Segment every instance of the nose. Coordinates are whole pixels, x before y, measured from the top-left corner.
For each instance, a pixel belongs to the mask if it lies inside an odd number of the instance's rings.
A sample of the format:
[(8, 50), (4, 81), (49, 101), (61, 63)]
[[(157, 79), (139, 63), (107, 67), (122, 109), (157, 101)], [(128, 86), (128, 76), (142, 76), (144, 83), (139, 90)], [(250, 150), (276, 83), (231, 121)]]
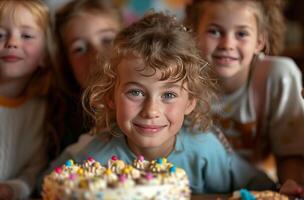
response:
[(219, 47), (220, 49), (229, 50), (234, 49), (235, 44), (235, 40), (233, 36), (226, 34), (228, 35), (224, 35), (221, 39), (219, 43)]
[(11, 35), (7, 38), (6, 47), (7, 48), (18, 48), (18, 38), (14, 37), (16, 36)]
[(160, 106), (158, 102), (156, 101), (158, 100), (153, 99), (149, 98), (151, 99), (147, 99), (144, 104), (143, 108), (141, 112), (141, 116), (144, 118), (150, 118), (148, 119), (156, 118), (160, 117)]

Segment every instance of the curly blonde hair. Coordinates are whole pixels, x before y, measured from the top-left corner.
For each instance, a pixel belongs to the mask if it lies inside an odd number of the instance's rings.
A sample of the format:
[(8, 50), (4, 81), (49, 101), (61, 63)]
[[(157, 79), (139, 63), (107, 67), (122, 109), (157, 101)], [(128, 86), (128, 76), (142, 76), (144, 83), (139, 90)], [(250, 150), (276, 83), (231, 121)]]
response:
[(193, 38), (186, 28), (181, 24), (177, 22), (175, 18), (165, 13), (157, 13), (152, 11), (145, 15), (142, 19), (132, 24), (124, 29), (119, 33), (114, 41), (112, 52), (108, 60), (102, 63), (91, 79), (89, 86), (84, 92), (83, 101), (85, 109), (94, 119), (95, 128), (92, 130), (94, 133), (99, 132), (102, 128), (107, 127), (111, 129), (111, 126), (116, 120), (115, 112), (109, 107), (107, 101), (113, 97), (116, 82), (120, 80), (117, 74), (117, 67), (122, 60), (130, 55), (134, 55), (143, 59), (146, 68), (150, 68), (161, 73), (161, 80), (167, 80), (182, 81), (184, 86), (186, 83), (190, 98), (195, 98), (199, 101), (192, 113), (185, 118), (192, 128), (205, 129), (211, 124), (211, 118), (209, 114), (210, 108), (210, 100), (214, 97), (216, 85), (209, 73), (209, 65), (201, 58), (195, 42)]
[(260, 34), (265, 34), (266, 38), (266, 44), (264, 50), (263, 50), (265, 54), (273, 55), (277, 55), (281, 53), (284, 47), (284, 37), (286, 28), (285, 25), (283, 13), (283, 9), (285, 4), (282, 0), (193, 0), (192, 3), (187, 5), (185, 11), (186, 15), (185, 20), (185, 24), (190, 27), (196, 32), (198, 28), (201, 17), (204, 13), (204, 9), (206, 9), (207, 3), (219, 3), (233, 1), (233, 2), (246, 3), (254, 9), (256, 18), (257, 19), (258, 29)]

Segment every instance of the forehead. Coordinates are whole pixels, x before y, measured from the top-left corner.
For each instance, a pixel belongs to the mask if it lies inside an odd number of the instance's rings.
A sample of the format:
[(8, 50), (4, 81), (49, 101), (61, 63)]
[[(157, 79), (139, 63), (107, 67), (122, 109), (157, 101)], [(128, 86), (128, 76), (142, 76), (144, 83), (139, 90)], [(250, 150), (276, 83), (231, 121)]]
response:
[(127, 79), (146, 78), (155, 81), (162, 81), (177, 82), (176, 78), (175, 80), (173, 74), (175, 73), (177, 69), (176, 65), (172, 64), (167, 66), (162, 69), (158, 67), (152, 67), (147, 64), (142, 58), (130, 55), (129, 56), (125, 56), (117, 66), (117, 72), (119, 79)]
[(206, 23), (214, 23), (222, 25), (227, 26), (237, 25), (256, 26), (256, 22), (255, 9), (252, 5), (246, 2), (234, 1), (227, 1), (223, 2), (209, 2), (205, 5), (203, 14), (201, 17), (201, 24), (205, 22)]
[(92, 13), (92, 14), (85, 12), (83, 12), (83, 13), (72, 16), (66, 24), (63, 31), (64, 31), (65, 39), (68, 40), (74, 38), (85, 36), (96, 33), (99, 31), (105, 30), (110, 29), (108, 30), (118, 31), (119, 27), (119, 22), (114, 18), (110, 16), (112, 15), (101, 13), (103, 14)]
[(31, 28), (40, 29), (39, 25), (38, 27), (37, 17), (33, 15), (30, 10), (29, 10), (23, 6), (19, 5), (13, 7), (11, 4), (7, 9), (2, 10), (2, 12), (0, 18), (1, 23), (12, 23), (18, 26), (31, 27)]
[(134, 77), (131, 75), (140, 76), (145, 76), (150, 77), (154, 75), (155, 75), (156, 71), (146, 65), (143, 59), (139, 57), (137, 57), (130, 55), (130, 57), (124, 57), (118, 65), (117, 67), (117, 71), (118, 75), (120, 78), (125, 77)]

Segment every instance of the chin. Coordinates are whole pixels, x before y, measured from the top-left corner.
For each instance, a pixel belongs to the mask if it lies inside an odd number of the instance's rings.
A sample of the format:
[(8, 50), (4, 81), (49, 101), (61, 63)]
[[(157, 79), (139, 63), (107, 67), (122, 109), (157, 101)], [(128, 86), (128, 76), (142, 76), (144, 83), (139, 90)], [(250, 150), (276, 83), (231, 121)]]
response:
[(232, 70), (228, 68), (222, 69), (224, 68), (216, 68), (216, 71), (215, 69), (217, 76), (221, 79), (225, 79), (233, 77), (236, 73), (234, 72), (232, 72)]

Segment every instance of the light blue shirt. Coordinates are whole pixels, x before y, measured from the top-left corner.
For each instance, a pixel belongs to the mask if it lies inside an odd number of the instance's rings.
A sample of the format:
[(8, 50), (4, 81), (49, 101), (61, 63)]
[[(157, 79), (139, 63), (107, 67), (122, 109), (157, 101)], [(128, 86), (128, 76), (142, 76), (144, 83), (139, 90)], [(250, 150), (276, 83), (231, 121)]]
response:
[[(246, 162), (242, 160), (234, 153), (229, 153), (218, 139), (216, 135), (211, 132), (190, 134), (183, 128), (177, 136), (174, 150), (168, 155), (167, 160), (175, 165), (184, 169), (189, 177), (191, 190), (193, 194), (214, 193), (229, 193), (242, 188), (258, 190), (274, 189), (274, 183), (263, 173), (251, 166)], [(115, 154), (120, 159), (130, 164), (136, 157), (129, 148), (127, 144), (124, 136), (119, 137), (115, 137), (109, 141), (104, 142), (97, 136), (83, 136), (76, 144), (66, 149), (56, 161), (52, 164), (51, 168), (62, 165), (68, 159), (72, 159), (77, 162), (81, 162), (91, 156), (105, 166), (110, 158)]]

